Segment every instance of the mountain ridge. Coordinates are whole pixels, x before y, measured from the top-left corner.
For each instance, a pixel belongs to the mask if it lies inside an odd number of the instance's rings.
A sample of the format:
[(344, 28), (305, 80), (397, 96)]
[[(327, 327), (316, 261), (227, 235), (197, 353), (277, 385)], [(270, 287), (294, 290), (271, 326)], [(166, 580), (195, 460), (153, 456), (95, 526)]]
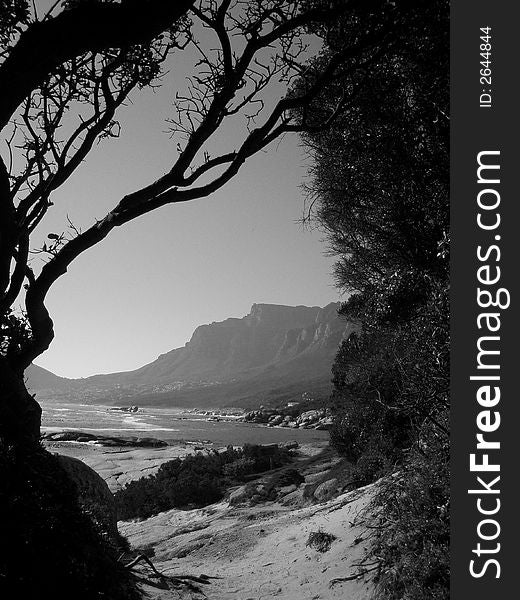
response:
[[(271, 381), (273, 388), (287, 388), (301, 383), (302, 391), (306, 391), (305, 381), (329, 381), (333, 357), (340, 343), (356, 329), (354, 325), (343, 320), (336, 314), (340, 303), (334, 302), (323, 307), (291, 306), (262, 303), (253, 304), (249, 313), (241, 318), (232, 317), (224, 320), (198, 326), (187, 343), (160, 355), (155, 360), (132, 371), (95, 375), (81, 379), (70, 379), (59, 377), (33, 364), (27, 371), (28, 387), (41, 396), (50, 397), (69, 393), (73, 399), (100, 399), (112, 403), (128, 397), (138, 401), (140, 397), (147, 397), (147, 402), (152, 403), (154, 394), (163, 398), (164, 393), (170, 394), (172, 407), (178, 401), (183, 401), (183, 390), (196, 403), (196, 390), (212, 386), (216, 388), (242, 390), (238, 395), (244, 394), (248, 382), (253, 386), (267, 390)], [(207, 390), (198, 394), (208, 403)]]

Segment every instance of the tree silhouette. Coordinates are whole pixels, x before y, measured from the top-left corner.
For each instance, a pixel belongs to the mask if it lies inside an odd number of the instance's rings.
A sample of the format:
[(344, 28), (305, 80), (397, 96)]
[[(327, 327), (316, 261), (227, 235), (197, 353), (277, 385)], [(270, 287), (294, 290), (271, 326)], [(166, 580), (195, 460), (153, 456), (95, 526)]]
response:
[[(167, 2), (160, 0), (68, 0), (56, 3), (46, 15), (36, 16), (26, 0), (4, 0), (0, 5), (0, 123), (7, 147), (5, 160), (0, 158), (0, 322), (2, 332), (0, 434), (10, 440), (36, 441), (39, 435), (40, 408), (23, 386), (23, 372), (39, 354), (46, 350), (54, 337), (53, 323), (44, 302), (49, 289), (79, 255), (100, 242), (114, 229), (164, 205), (190, 201), (210, 195), (235, 177), (244, 163), (283, 134), (328, 125), (349, 100), (349, 94), (321, 114), (321, 123), (307, 123), (304, 107), (316, 98), (324, 84), (333, 78), (338, 67), (355, 72), (383, 48), (392, 34), (393, 2), (334, 2), (287, 0), (214, 0)], [(34, 272), (29, 261), (32, 234), (43, 221), (52, 204), (53, 193), (71, 178), (98, 141), (119, 135), (117, 111), (135, 90), (160, 84), (160, 76), (171, 54), (190, 48), (198, 54), (185, 93), (178, 93), (170, 122), (171, 132), (181, 137), (171, 169), (116, 202), (112, 210), (83, 232), (72, 225), (67, 233), (51, 233), (39, 251), (48, 258), (39, 272)], [(353, 22), (370, 22), (370, 27), (359, 26), (349, 42), (320, 62), (319, 69), (305, 63), (308, 55), (305, 36), (310, 26), (322, 36), (328, 36), (338, 15), (348, 13)], [(242, 142), (219, 155), (210, 155), (207, 146), (223, 125), (232, 120), (242, 128)], [(282, 84), (287, 93), (272, 106), (265, 99), (269, 87)], [(17, 319), (11, 311), (14, 303), (22, 294), (25, 304), (25, 316)], [(202, 44), (196, 36), (203, 29), (214, 37), (211, 44)], [(7, 341), (16, 334), (17, 344)], [(297, 75), (298, 86), (291, 85)]]
[[(309, 109), (318, 114), (341, 98), (345, 90), (356, 86), (359, 91), (328, 131), (308, 132), (304, 137), (315, 160), (309, 185), (309, 216), (314, 216), (325, 230), (330, 251), (337, 259), (335, 270), (337, 286), (352, 293), (339, 312), (360, 324), (360, 331), (342, 342), (333, 366), (331, 443), (354, 464), (351, 474), (357, 485), (364, 485), (393, 471), (393, 477), (384, 479), (374, 503), (380, 507), (381, 521), (369, 555), (379, 568), (378, 590), (385, 599), (449, 599), (450, 407), (449, 234), (449, 3), (445, 0), (418, 0), (402, 22), (403, 34), (361, 74), (341, 74), (326, 87)], [(336, 38), (331, 43), (342, 44), (344, 38)]]

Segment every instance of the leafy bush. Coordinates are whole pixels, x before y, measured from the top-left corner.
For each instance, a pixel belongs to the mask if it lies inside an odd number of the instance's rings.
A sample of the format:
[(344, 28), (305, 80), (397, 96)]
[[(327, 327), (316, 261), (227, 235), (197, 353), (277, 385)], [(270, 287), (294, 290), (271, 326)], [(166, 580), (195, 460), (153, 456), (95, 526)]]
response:
[(246, 475), (253, 473), (255, 468), (255, 461), (250, 458), (243, 457), (223, 466), (223, 474), (228, 477), (238, 479), (242, 479)]
[(290, 460), (289, 451), (275, 446), (246, 445), (241, 449), (234, 449), (231, 445), (223, 452), (214, 451), (208, 455), (196, 454), (164, 463), (155, 474), (129, 483), (115, 494), (119, 519), (146, 518), (172, 508), (202, 507), (220, 500), (229, 486), (242, 481), (248, 476), (281, 466)]
[[(449, 3), (445, 0), (418, 0), (414, 3), (390, 3), (395, 9), (394, 39), (371, 62), (362, 76), (346, 68), (317, 99), (313, 108), (318, 116), (347, 97), (344, 110), (329, 129), (309, 132), (304, 136), (315, 161), (309, 186), (311, 211), (325, 231), (331, 253), (337, 256), (335, 271), (338, 287), (352, 294), (340, 311), (347, 319), (358, 324), (360, 332), (342, 343), (334, 364), (331, 408), (334, 418), (331, 439), (333, 445), (352, 462), (356, 485), (366, 484), (383, 475), (400, 470), (377, 499), (386, 523), (373, 554), (381, 560), (380, 596), (390, 600), (439, 600), (449, 597), (448, 523), (447, 519), (449, 446), (449, 169)], [(335, 51), (358, 25), (347, 21), (338, 23), (338, 37), (329, 36), (330, 51)], [(366, 8), (371, 17), (382, 20)]]
[(382, 511), (383, 524), (371, 553), (382, 561), (382, 568), (378, 583), (379, 596), (387, 600), (449, 600), (450, 544), (449, 502), (450, 498), (449, 481), (449, 454), (446, 441), (430, 442), (430, 452), (425, 455), (415, 452), (408, 457), (400, 473), (383, 485), (376, 500)]
[(305, 546), (311, 547), (317, 551), (321, 553), (327, 552), (330, 548), (334, 540), (337, 539), (333, 534), (325, 532), (322, 530), (318, 530), (320, 531), (310, 533), (307, 541)]

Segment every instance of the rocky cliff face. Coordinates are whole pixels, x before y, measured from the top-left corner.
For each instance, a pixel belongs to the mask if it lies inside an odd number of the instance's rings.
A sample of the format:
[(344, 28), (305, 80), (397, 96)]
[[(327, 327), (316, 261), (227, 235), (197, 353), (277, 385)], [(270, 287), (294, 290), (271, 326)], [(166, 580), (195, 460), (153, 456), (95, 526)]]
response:
[[(325, 307), (287, 306), (268, 304), (254, 304), (248, 315), (242, 318), (232, 318), (197, 327), (190, 340), (184, 347), (172, 350), (151, 363), (131, 372), (95, 376), (81, 380), (54, 380), (60, 389), (108, 389), (117, 387), (138, 388), (142, 390), (169, 390), (184, 386), (227, 384), (252, 380), (257, 384), (260, 380), (273, 377), (285, 383), (290, 383), (298, 378), (308, 379), (318, 377), (330, 378), (330, 369), (334, 355), (339, 345), (355, 328), (337, 316), (338, 303), (331, 303)], [(28, 373), (29, 386), (36, 391), (41, 388), (37, 377), (42, 372)], [(54, 381), (47, 375), (44, 379), (47, 389)]]
[(152, 377), (162, 379), (189, 381), (227, 381), (290, 361), (315, 344), (321, 345), (321, 349), (326, 352), (328, 346), (337, 348), (346, 325), (338, 320), (336, 313), (337, 305), (333, 303), (324, 309), (303, 306), (293, 307), (254, 303), (249, 314), (241, 319), (234, 318), (198, 327), (184, 348), (171, 351), (135, 374), (141, 377)]

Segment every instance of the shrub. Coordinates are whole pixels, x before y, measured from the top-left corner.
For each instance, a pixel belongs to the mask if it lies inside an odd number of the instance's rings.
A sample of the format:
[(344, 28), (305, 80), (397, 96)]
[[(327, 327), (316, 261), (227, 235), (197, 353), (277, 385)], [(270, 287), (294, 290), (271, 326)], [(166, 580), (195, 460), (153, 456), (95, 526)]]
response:
[(255, 465), (255, 461), (250, 458), (243, 457), (239, 459), (223, 466), (223, 474), (228, 477), (238, 479), (242, 479), (246, 475), (250, 474), (254, 472)]
[(337, 539), (333, 534), (325, 532), (320, 529), (319, 531), (310, 533), (306, 544), (307, 547), (310, 547), (321, 553), (327, 552), (330, 548), (334, 540)]
[(378, 583), (378, 595), (386, 600), (449, 600), (450, 552), (449, 495), (449, 455), (447, 444), (431, 444), (431, 453), (424, 455), (414, 452), (408, 457), (400, 474), (382, 486), (375, 501), (382, 509), (383, 527), (379, 532), (371, 553), (381, 561), (381, 573)]
[(146, 518), (172, 508), (202, 507), (220, 500), (229, 486), (242, 481), (248, 476), (281, 466), (290, 460), (289, 452), (285, 449), (272, 446), (245, 445), (242, 449), (234, 449), (231, 445), (223, 452), (215, 451), (208, 455), (196, 454), (164, 463), (155, 474), (129, 483), (115, 494), (119, 519)]

